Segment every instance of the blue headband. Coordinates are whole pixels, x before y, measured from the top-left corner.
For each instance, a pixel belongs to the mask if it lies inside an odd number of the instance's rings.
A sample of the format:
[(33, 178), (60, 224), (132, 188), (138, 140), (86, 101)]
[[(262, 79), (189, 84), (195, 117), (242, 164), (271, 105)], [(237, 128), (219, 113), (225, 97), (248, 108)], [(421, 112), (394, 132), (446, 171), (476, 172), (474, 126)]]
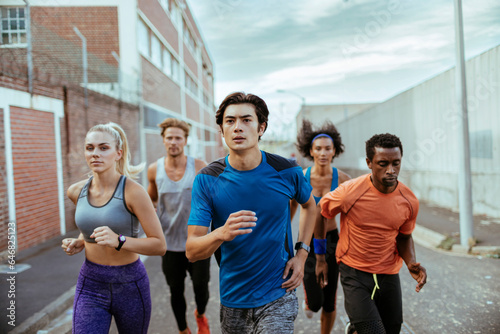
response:
[(334, 142), (333, 138), (327, 134), (322, 133), (317, 135), (312, 139), (311, 144), (317, 139), (321, 137), (326, 137), (331, 139), (332, 141), (333, 142)]

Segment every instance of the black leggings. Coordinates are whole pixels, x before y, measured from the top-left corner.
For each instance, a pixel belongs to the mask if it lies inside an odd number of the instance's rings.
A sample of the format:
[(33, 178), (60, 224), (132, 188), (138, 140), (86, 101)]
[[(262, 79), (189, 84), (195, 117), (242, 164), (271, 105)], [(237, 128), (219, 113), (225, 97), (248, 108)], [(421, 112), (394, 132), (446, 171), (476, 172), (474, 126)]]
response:
[(303, 279), (308, 307), (314, 312), (318, 312), (322, 307), (324, 312), (333, 312), (336, 308), (336, 296), (339, 272), (338, 266), (336, 260), (335, 253), (338, 240), (338, 229), (333, 230), (328, 232), (326, 236), (327, 242), (327, 246), (326, 261), (328, 265), (328, 284), (323, 290), (317, 282), (315, 270), (316, 268), (316, 260), (313, 242), (311, 242), (311, 250), (305, 264), (304, 273), (304, 279)]
[(197, 307), (198, 314), (204, 314), (209, 298), (209, 290), (208, 285), (210, 277), (210, 258), (192, 263), (189, 262), (185, 255), (185, 252), (179, 252), (167, 251), (162, 258), (162, 269), (171, 293), (171, 304), (177, 323), (179, 331), (183, 331), (187, 328), (186, 315), (186, 304), (184, 292), (186, 272), (189, 272), (193, 285), (195, 300)]

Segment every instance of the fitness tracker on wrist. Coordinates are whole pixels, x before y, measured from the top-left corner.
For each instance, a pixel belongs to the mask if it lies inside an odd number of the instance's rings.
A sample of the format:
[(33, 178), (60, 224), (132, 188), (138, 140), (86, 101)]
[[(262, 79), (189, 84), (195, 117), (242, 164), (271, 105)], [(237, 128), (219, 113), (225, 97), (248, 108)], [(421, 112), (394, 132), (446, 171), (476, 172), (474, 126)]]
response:
[(295, 245), (295, 250), (303, 249), (307, 251), (308, 254), (310, 251), (310, 247), (306, 244), (303, 242), (297, 242)]
[(118, 251), (120, 251), (120, 250), (125, 242), (126, 241), (126, 237), (121, 234), (118, 237), (118, 243), (119, 241), (118, 247), (114, 248)]

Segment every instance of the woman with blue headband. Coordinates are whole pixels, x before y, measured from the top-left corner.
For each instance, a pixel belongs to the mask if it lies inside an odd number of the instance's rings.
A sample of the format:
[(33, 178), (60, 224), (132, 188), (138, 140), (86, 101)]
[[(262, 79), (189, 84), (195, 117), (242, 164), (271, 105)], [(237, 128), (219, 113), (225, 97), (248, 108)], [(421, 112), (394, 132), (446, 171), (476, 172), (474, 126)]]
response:
[[(313, 314), (321, 309), (321, 334), (330, 333), (334, 325), (336, 314), (336, 294), (339, 271), (335, 256), (338, 234), (336, 219), (327, 220), (327, 229), (326, 239), (313, 239), (310, 246), (311, 250), (305, 266), (304, 280), (305, 298), (303, 305), (306, 316), (311, 319)], [(325, 122), (321, 128), (313, 129), (311, 122), (304, 119), (298, 134), (296, 147), (302, 156), (313, 161), (315, 165), (304, 169), (304, 175), (313, 188), (312, 193), (317, 203), (326, 194), (333, 190), (340, 184), (350, 179), (349, 175), (330, 165), (335, 157), (339, 156), (344, 150), (340, 135), (334, 125), (330, 122)], [(328, 278), (318, 282), (316, 276), (316, 267), (328, 266)], [(298, 204), (292, 200), (292, 220)]]

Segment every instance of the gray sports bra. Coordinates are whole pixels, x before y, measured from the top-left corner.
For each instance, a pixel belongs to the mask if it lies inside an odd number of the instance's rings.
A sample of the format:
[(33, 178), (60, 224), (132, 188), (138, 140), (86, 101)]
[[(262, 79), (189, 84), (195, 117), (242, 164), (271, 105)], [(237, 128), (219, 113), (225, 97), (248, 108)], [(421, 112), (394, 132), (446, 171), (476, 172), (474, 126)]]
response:
[(119, 180), (112, 197), (107, 203), (102, 206), (94, 206), (89, 203), (88, 196), (88, 189), (92, 181), (93, 177), (90, 178), (80, 192), (76, 206), (75, 217), (75, 222), (77, 226), (87, 242), (95, 243), (95, 239), (89, 238), (95, 228), (102, 226), (108, 226), (114, 232), (118, 234), (123, 234), (124, 236), (137, 237), (139, 230), (139, 222), (136, 216), (128, 210), (125, 202), (124, 193), (126, 177), (122, 175)]

